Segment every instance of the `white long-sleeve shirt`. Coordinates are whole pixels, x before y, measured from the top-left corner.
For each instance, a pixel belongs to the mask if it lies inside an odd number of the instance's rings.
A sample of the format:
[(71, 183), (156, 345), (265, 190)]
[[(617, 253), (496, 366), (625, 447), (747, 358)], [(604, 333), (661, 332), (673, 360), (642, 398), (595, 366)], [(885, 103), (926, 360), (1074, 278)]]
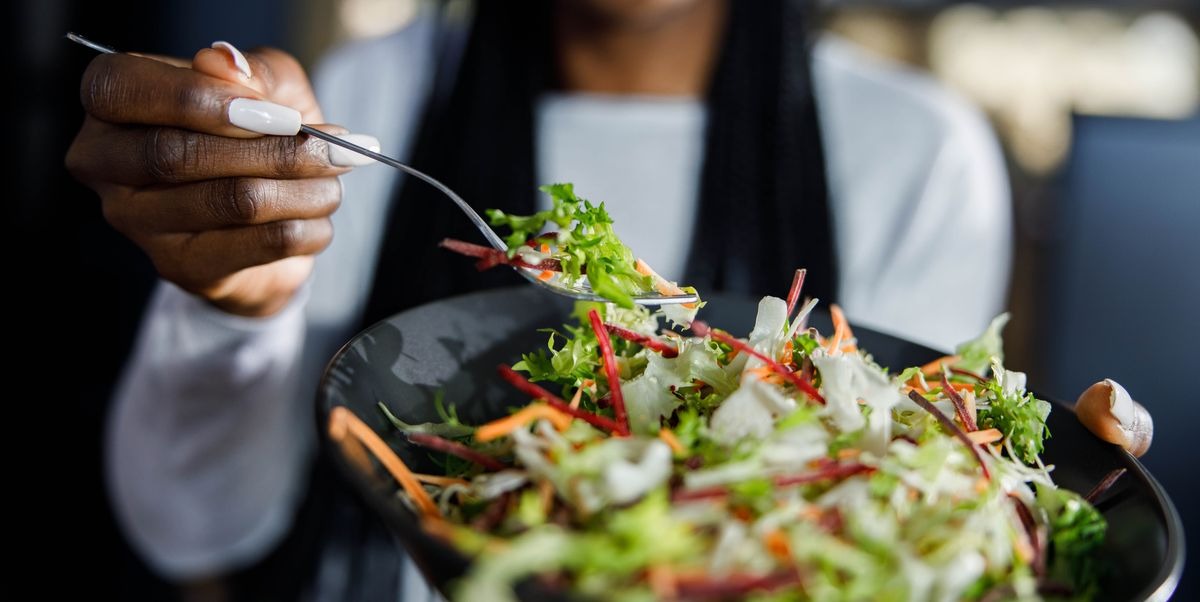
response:
[[(120, 525), (137, 551), (165, 577), (188, 578), (219, 573), (255, 561), (280, 540), (301, 497), (315, 437), (312, 403), (323, 365), (356, 328), (369, 291), (397, 172), (375, 164), (343, 176), (343, 203), (333, 218), (336, 233), (332, 245), (317, 258), (314, 274), (303, 292), (278, 314), (261, 320), (227, 315), (170, 284), (162, 282), (151, 300), (134, 352), (116, 394), (107, 432), (107, 479)], [(814, 47), (814, 85), (826, 152), (831, 205), (841, 277), (839, 299), (851, 321), (945, 349), (977, 333), (1004, 306), (1011, 244), (1010, 201), (1000, 152), (983, 118), (966, 104), (922, 75), (868, 58), (846, 43), (827, 36)], [(584, 196), (606, 202), (623, 239), (667, 275), (679, 276), (696, 207), (706, 110), (698, 99), (609, 97), (565, 94), (544, 97), (537, 108), (538, 181), (572, 181)], [(348, 46), (328, 58), (314, 81), (326, 116), (332, 122), (379, 137), (388, 153), (403, 159), (415, 134), (431, 66), (430, 24), (421, 18), (401, 32)], [(672, 223), (668, 229), (641, 228), (639, 224)]]

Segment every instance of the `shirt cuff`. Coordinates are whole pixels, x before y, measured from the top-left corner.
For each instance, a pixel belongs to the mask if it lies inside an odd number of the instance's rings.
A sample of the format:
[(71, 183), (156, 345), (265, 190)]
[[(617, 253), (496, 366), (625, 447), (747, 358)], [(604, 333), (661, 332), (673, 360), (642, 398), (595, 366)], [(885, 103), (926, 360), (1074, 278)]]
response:
[(283, 310), (267, 318), (249, 318), (231, 315), (170, 284), (162, 283), (144, 319), (138, 342), (114, 401), (107, 428), (107, 481), (118, 521), (135, 550), (165, 578), (186, 579), (223, 573), (248, 565), (269, 553), (285, 534), (301, 496), (315, 434), (312, 424), (311, 397), (298, 390), (297, 376), (306, 328), (304, 312), (308, 289), (301, 290)]

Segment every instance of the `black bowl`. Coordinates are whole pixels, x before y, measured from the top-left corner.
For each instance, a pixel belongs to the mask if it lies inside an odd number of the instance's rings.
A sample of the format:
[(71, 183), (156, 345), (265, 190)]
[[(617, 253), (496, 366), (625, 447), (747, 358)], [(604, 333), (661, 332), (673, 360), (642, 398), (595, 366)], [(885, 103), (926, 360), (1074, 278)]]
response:
[[(345, 405), (383, 437), (413, 470), (432, 472), (438, 470), (424, 451), (403, 442), (376, 406), (381, 400), (400, 418), (411, 423), (439, 420), (433, 399), (440, 390), (465, 423), (480, 423), (506, 414), (509, 408), (526, 402), (499, 379), (495, 371), (498, 364), (511, 363), (545, 343), (546, 335), (537, 329), (560, 326), (567, 318), (570, 302), (527, 286), (452, 298), (406, 311), (372, 326), (349, 341), (329, 363), (319, 391), (318, 408), (324, 425), (332, 408)], [(1120, 448), (1097, 439), (1081, 426), (1068, 406), (1057, 402), (1048, 422), (1053, 437), (1046, 443), (1045, 462), (1054, 464), (1056, 483), (1084, 493), (1114, 468), (1127, 468), (1128, 474), (1097, 503), (1110, 523), (1102, 553), (1105, 570), (1098, 601), (1167, 600), (1177, 585), (1184, 561), (1183, 525), (1165, 492), (1137, 460)], [(366, 471), (332, 445), (335, 463), (373, 509), (377, 511), (433, 585), (445, 592), (448, 583), (465, 572), (471, 560), (443, 542), (422, 532), (413, 513), (396, 499), (397, 485), (378, 466)], [(858, 326), (854, 330), (862, 346), (882, 365), (894, 368), (922, 364), (941, 355), (931, 349)], [(757, 299), (716, 296), (702, 312), (706, 321), (735, 333), (747, 333), (753, 324)], [(829, 331), (829, 315), (818, 312), (813, 317), (814, 326)], [(522, 592), (542, 600), (549, 592)]]

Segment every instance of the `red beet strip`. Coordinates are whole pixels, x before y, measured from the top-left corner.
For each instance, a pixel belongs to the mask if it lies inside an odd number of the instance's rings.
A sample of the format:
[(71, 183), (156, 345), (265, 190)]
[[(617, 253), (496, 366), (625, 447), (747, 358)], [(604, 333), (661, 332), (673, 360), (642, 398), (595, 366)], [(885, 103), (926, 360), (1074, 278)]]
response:
[(931, 414), (951, 433), (958, 438), (970, 450), (982, 469), (985, 478), (991, 480), (991, 474), (982, 455), (977, 447), (967, 436), (964, 431), (960, 428), (950, 419), (942, 413), (918, 392), (914, 390), (909, 392), (910, 399)]
[(966, 407), (965, 401), (962, 397), (950, 384), (947, 377), (946, 372), (943, 371), (941, 380), (943, 389), (946, 394), (953, 404), (956, 412), (966, 432), (973, 432), (978, 430), (975, 418), (971, 416)]
[(759, 352), (746, 343), (722, 331), (711, 328), (704, 322), (697, 320), (690, 325), (693, 332), (699, 336), (710, 336), (715, 339), (763, 361), (775, 372), (781, 375), (797, 388), (819, 403), (823, 405), (827, 402), (811, 383), (773, 359)]
[[(784, 487), (808, 484), (823, 481), (848, 478), (855, 475), (874, 472), (876, 468), (859, 463), (841, 464), (831, 463), (819, 469), (806, 473), (794, 475), (777, 476), (773, 480), (776, 487)], [(729, 489), (724, 486), (714, 486), (697, 489), (676, 491), (671, 497), (672, 502), (684, 502), (723, 498), (729, 494)]]
[(1028, 507), (1016, 496), (1009, 494), (1010, 499), (1014, 505), (1018, 515), (1034, 553), (1032, 564), (1036, 576), (1041, 577), (1045, 574), (1045, 554), (1046, 542), (1040, 537), (1036, 523)]
[(874, 472), (876, 468), (859, 463), (836, 465), (814, 472), (790, 476), (781, 476), (774, 479), (776, 486), (783, 487), (806, 484), (824, 480), (848, 478), (855, 475)]
[(664, 357), (669, 358), (673, 358), (678, 356), (678, 352), (677, 348), (661, 341), (661, 340), (645, 335), (611, 323), (605, 323), (605, 327), (609, 333), (614, 334), (625, 340), (635, 343), (659, 353)]
[(439, 243), (439, 247), (467, 256), (482, 259), (487, 258), (501, 252), (493, 248), (455, 239), (446, 238)]
[(593, 308), (588, 314), (591, 325), (598, 341), (604, 368), (610, 391), (615, 420), (619, 428), (618, 433), (623, 436), (629, 436), (629, 424), (623, 397), (620, 387), (620, 382), (618, 368), (609, 335), (597, 311)]
[(505, 516), (506, 512), (514, 493), (510, 491), (502, 494), (489, 503), (481, 513), (472, 521), (471, 526), (477, 530), (487, 533), (499, 526)]
[(1085, 495), (1084, 499), (1090, 503), (1095, 504), (1098, 498), (1106, 492), (1127, 472), (1125, 468), (1118, 468), (1107, 473), (1104, 478)]
[(493, 457), (488, 456), (460, 443), (427, 433), (412, 432), (406, 433), (408, 440), (415, 444), (425, 448), (450, 454), (479, 465), (485, 468), (496, 471), (506, 469), (505, 465)]
[(544, 400), (548, 405), (562, 412), (585, 421), (599, 429), (615, 433), (620, 431), (619, 425), (611, 419), (578, 408), (574, 408), (557, 396), (540, 386), (531, 382), (505, 365), (500, 365), (497, 370), (503, 379), (531, 398)]
[(675, 581), (676, 594), (681, 598), (691, 600), (723, 600), (731, 598), (740, 598), (753, 592), (769, 592), (785, 587), (799, 584), (802, 580), (798, 571), (792, 569), (778, 571), (764, 575), (753, 575), (736, 573), (718, 578), (699, 576), (680, 578)]
[(543, 271), (561, 271), (561, 263), (555, 259), (547, 259), (536, 264), (531, 264), (517, 257), (511, 259), (502, 251), (489, 247), (455, 239), (442, 239), (438, 246), (469, 257), (479, 258), (476, 267), (481, 272), (499, 265), (505, 265)]
[(787, 298), (787, 315), (790, 320), (797, 303), (806, 275), (806, 269), (801, 268), (796, 271)]

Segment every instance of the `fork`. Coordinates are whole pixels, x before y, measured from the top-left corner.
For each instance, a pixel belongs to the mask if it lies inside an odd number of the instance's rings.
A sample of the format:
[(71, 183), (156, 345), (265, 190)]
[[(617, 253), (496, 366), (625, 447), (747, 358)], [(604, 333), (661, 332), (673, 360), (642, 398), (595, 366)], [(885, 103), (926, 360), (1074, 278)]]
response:
[[(504, 241), (472, 207), (451, 189), (436, 179), (395, 159), (347, 141), (303, 123), (300, 127), (301, 132), (367, 157), (402, 171), (427, 183), (446, 195), (466, 216), (479, 231), (491, 246), (497, 250), (507, 253), (508, 247)], [(528, 281), (557, 294), (581, 300), (603, 302), (607, 300), (594, 293), (584, 278), (571, 284), (565, 284), (560, 273), (546, 280), (538, 277), (540, 271), (518, 266), (510, 266)], [(653, 293), (632, 296), (636, 304), (649, 306), (694, 303), (699, 301), (699, 297), (693, 294), (667, 295)], [(69, 40), (101, 53), (112, 54), (119, 52), (112, 47), (97, 43), (70, 31), (66, 36)]]

